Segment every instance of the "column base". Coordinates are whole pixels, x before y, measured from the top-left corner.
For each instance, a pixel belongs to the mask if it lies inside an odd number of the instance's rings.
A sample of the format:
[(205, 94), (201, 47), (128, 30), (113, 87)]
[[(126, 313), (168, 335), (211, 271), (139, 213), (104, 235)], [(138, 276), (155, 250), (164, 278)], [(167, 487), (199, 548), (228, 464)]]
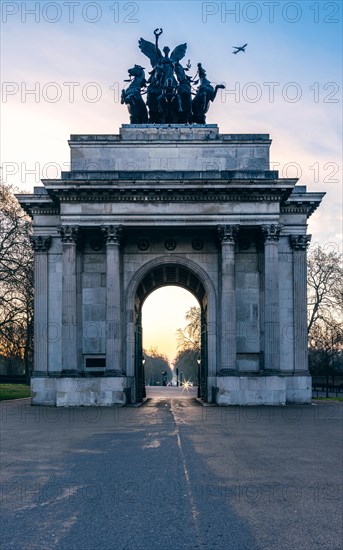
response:
[(123, 371), (119, 370), (111, 369), (113, 370), (105, 370), (104, 372), (104, 376), (107, 377), (121, 377), (125, 376), (125, 373)]
[(63, 377), (67, 377), (71, 378), (78, 377), (80, 376), (80, 372), (75, 369), (63, 369), (60, 375)]
[(217, 372), (217, 376), (222, 377), (232, 376), (237, 374), (238, 373), (237, 369), (226, 369), (224, 368)]
[(285, 405), (288, 403), (311, 403), (312, 395), (312, 390), (311, 377), (307, 375), (285, 375), (280, 373), (277, 375), (244, 375), (241, 373), (240, 375), (222, 376), (217, 376), (217, 384), (218, 390), (216, 398), (217, 405)]

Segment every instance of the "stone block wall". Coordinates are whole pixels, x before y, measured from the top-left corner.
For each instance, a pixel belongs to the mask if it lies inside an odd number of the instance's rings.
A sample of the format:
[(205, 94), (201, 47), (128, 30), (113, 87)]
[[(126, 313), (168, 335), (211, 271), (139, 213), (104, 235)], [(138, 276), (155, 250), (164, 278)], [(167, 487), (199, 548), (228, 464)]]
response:
[(82, 285), (82, 355), (96, 355), (103, 354), (105, 358), (106, 349), (105, 345), (106, 327), (106, 252), (103, 250), (94, 252), (88, 244), (83, 252)]

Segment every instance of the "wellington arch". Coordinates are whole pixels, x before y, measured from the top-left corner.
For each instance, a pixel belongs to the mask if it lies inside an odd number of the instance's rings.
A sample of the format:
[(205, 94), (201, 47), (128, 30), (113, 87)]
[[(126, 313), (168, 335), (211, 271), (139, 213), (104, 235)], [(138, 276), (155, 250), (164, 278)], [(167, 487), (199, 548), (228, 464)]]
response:
[(311, 398), (311, 382), (307, 362), (306, 295), (306, 250), (311, 237), (307, 233), (307, 220), (321, 202), (324, 193), (310, 192), (295, 179), (279, 177), (278, 171), (270, 170), (269, 156), (271, 140), (268, 134), (221, 134), (216, 124), (126, 124), (115, 135), (71, 135), (71, 170), (62, 173), (60, 179), (47, 180), (31, 194), (18, 196), (20, 203), (34, 219), (32, 242), (35, 252), (35, 358), (32, 386), (32, 403), (62, 406), (109, 406), (115, 403), (139, 402), (143, 396), (143, 376), (141, 366), (141, 307), (149, 293), (160, 286), (176, 284), (192, 292), (199, 302), (202, 311), (201, 396), (204, 403), (215, 400), (218, 405), (307, 403)]

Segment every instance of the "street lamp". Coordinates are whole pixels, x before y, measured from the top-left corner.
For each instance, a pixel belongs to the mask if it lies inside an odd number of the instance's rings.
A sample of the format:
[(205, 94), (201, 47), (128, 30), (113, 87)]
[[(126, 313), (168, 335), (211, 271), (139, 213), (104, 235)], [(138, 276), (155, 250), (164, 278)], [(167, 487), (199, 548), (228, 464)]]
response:
[(200, 357), (197, 358), (198, 372), (198, 386), (197, 397), (200, 398), (201, 396), (201, 389), (200, 385), (201, 381), (200, 374), (201, 361)]
[(142, 359), (142, 369), (143, 387), (143, 398), (147, 397), (146, 396), (145, 378), (145, 366), (146, 360), (143, 354)]

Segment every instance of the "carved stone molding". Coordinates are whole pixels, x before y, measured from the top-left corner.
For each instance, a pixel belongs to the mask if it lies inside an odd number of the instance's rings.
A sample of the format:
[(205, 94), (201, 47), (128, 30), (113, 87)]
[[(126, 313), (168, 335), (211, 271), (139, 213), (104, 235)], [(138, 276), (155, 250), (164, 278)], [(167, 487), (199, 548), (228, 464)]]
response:
[(218, 225), (217, 227), (217, 231), (219, 239), (221, 243), (235, 243), (239, 230), (240, 226), (237, 224), (233, 225)]
[(30, 240), (31, 244), (32, 247), (35, 252), (47, 252), (49, 249), (51, 245), (51, 236), (30, 236)]
[(267, 224), (261, 226), (262, 234), (263, 234), (264, 242), (275, 242), (279, 241), (280, 233), (282, 229), (283, 226), (279, 224), (273, 224), (267, 225)]
[(140, 239), (137, 244), (139, 250), (144, 251), (148, 250), (150, 247), (150, 243), (148, 239)]
[(120, 245), (123, 233), (123, 226), (121, 225), (108, 225), (106, 226), (102, 226), (101, 229), (104, 235), (106, 243), (109, 244), (113, 244)]
[(310, 243), (312, 235), (290, 235), (289, 238), (290, 245), (293, 250), (299, 250), (306, 251)]
[(167, 239), (165, 242), (165, 247), (168, 251), (172, 251), (176, 249), (177, 245), (176, 241), (173, 239)]
[(204, 241), (202, 239), (196, 238), (192, 240), (192, 248), (197, 251), (199, 251), (203, 250), (204, 246)]
[(92, 250), (98, 252), (103, 248), (103, 241), (101, 237), (96, 237), (90, 239), (89, 243)]
[(67, 225), (63, 226), (61, 225), (57, 227), (58, 232), (59, 232), (62, 243), (67, 244), (76, 244), (78, 243), (80, 230), (79, 226), (75, 225)]

